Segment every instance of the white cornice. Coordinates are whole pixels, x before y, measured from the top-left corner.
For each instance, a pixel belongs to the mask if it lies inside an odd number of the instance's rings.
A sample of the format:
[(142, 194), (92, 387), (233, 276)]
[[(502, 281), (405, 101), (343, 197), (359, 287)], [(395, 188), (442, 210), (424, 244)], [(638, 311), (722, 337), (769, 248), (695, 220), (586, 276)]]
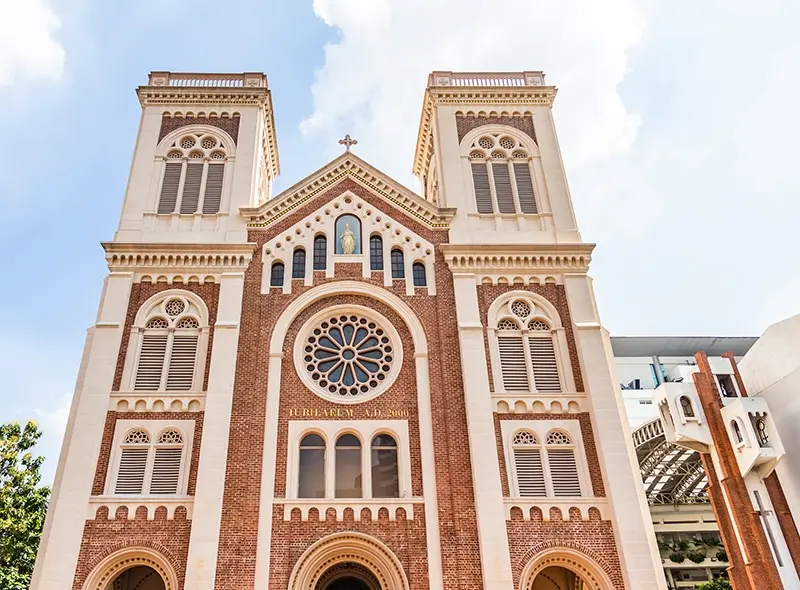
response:
[(588, 271), (594, 244), (588, 244), (476, 245), (442, 244), (440, 249), (451, 271), (455, 273), (471, 273), (482, 274), (511, 271), (518, 273), (561, 272), (570, 272), (579, 273)]
[(556, 86), (497, 86), (493, 87), (467, 86), (435, 86), (426, 88), (423, 104), (413, 165), (413, 173), (420, 178), (425, 174), (428, 164), (427, 156), (432, 142), (432, 124), (434, 108), (439, 105), (472, 105), (510, 107), (521, 107), (542, 106), (551, 108), (557, 93)]
[(440, 209), (406, 187), (381, 172), (350, 152), (346, 152), (327, 165), (270, 200), (257, 207), (240, 207), (240, 214), (247, 219), (249, 228), (263, 228), (268, 227), (313, 199), (345, 178), (350, 178), (357, 183), (367, 188), (387, 203), (435, 230), (446, 230), (455, 213), (454, 209)]
[(252, 259), (256, 247), (255, 243), (188, 244), (122, 243), (114, 242), (101, 243), (105, 251), (109, 271), (150, 272), (170, 273), (168, 272), (216, 274), (226, 272), (244, 272)]

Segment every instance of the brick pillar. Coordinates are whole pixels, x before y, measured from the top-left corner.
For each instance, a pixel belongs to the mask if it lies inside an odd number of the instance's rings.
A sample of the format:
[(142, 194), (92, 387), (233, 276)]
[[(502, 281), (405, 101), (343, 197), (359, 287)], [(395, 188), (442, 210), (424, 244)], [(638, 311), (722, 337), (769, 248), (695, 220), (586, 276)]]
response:
[(789, 507), (781, 485), (776, 472), (774, 472), (764, 480), (767, 490), (783, 535), (796, 570), (800, 575), (800, 536), (797, 529), (796, 524)]
[(695, 355), (699, 372), (692, 374), (712, 438), (717, 461), (715, 465), (726, 505), (724, 509), (728, 511), (743, 551), (744, 568), (747, 575), (747, 589), (757, 590), (767, 588), (774, 590), (783, 590), (783, 586), (769, 546), (765, 531), (753, 506), (743, 478), (740, 473), (726, 426), (721, 414), (722, 402), (716, 387), (713, 374), (704, 352)]

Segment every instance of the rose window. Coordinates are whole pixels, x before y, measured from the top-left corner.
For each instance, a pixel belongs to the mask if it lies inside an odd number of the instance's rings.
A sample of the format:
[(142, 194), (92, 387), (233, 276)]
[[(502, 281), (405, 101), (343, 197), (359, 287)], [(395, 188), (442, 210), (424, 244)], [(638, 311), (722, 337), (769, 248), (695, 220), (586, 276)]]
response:
[(327, 393), (347, 398), (368, 395), (386, 381), (394, 363), (394, 351), (389, 334), (374, 321), (363, 316), (348, 314), (332, 316), (318, 324), (306, 337), (303, 352), (303, 358), (305, 369), (312, 380)]

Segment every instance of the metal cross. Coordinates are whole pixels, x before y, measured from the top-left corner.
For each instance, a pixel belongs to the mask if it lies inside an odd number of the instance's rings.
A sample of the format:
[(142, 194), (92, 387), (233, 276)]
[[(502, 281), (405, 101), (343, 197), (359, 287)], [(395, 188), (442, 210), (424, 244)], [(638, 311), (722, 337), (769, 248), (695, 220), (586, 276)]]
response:
[(356, 140), (351, 138), (351, 137), (348, 133), (343, 139), (339, 140), (339, 142), (338, 143), (345, 146), (347, 152), (349, 152), (351, 147), (352, 146), (357, 144), (359, 142)]

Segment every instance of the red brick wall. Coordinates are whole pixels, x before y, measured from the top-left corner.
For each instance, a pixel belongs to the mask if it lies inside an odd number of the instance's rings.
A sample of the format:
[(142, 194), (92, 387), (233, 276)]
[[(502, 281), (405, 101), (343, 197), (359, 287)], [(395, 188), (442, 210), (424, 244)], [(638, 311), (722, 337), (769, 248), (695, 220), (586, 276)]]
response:
[(92, 495), (103, 495), (105, 483), (109, 467), (109, 462), (112, 452), (113, 438), (117, 420), (194, 420), (195, 424), (188, 485), (188, 494), (194, 496), (199, 459), (204, 417), (204, 412), (122, 412), (108, 411), (106, 419), (102, 441), (92, 489)]
[[(504, 497), (510, 496), (509, 483), (504, 452), (504, 448), (500, 424), (500, 420), (539, 420), (543, 421), (562, 420), (579, 420), (580, 426), (593, 494), (596, 497), (605, 497), (603, 477), (593, 433), (590, 414), (585, 412), (572, 414), (494, 414), (497, 450)], [(545, 432), (539, 432), (540, 436)]]
[(598, 510), (590, 510), (590, 520), (583, 521), (577, 508), (564, 518), (557, 509), (551, 510), (551, 521), (544, 521), (538, 507), (531, 510), (531, 520), (525, 521), (519, 509), (512, 509), (511, 520), (506, 522), (511, 552), (512, 568), (515, 586), (519, 587), (521, 573), (527, 564), (541, 552), (551, 548), (558, 547), (573, 549), (591, 558), (610, 576), (615, 590), (625, 590), (622, 574), (612, 527), (610, 522), (601, 520)]
[(797, 572), (800, 573), (800, 537), (798, 533), (797, 527), (776, 472), (774, 472), (764, 480), (771, 501), (782, 533), (786, 541), (792, 561)]
[(482, 116), (456, 115), (456, 122), (459, 142), (463, 139), (466, 134), (473, 129), (486, 125), (505, 125), (513, 127), (521, 131), (530, 137), (536, 142), (536, 136), (532, 118), (530, 115), (520, 116)]
[[(584, 387), (581, 368), (576, 346), (572, 322), (564, 285), (547, 284), (545, 285), (480, 285), (477, 290), (482, 323), (486, 326), (488, 310), (492, 303), (499, 297), (511, 291), (528, 291), (542, 296), (554, 306), (559, 315), (566, 334), (569, 355), (571, 362), (574, 381), (577, 392), (584, 392)], [(487, 366), (490, 386), (493, 391), (493, 377), (489, 351), (488, 331), (484, 329), (484, 337), (486, 349)]]
[[(437, 253), (435, 277), (438, 296), (417, 295), (407, 298), (402, 282), (398, 281), (389, 290), (402, 299), (415, 311), (425, 329), (428, 343), (435, 460), (444, 576), (446, 588), (482, 588), (462, 380), (458, 368), (460, 360), (452, 278), (441, 255)], [(269, 342), (274, 324), (286, 305), (306, 289), (295, 283), (292, 295), (261, 295), (262, 267), (259, 248), (245, 276), (244, 302), (233, 403), (216, 586), (220, 590), (253, 587), (264, 436)], [(260, 246), (313, 212), (321, 203), (349, 190), (361, 197), (382, 214), (400, 219), (421, 236), (437, 245), (447, 239), (446, 233), (433, 231), (386, 204), (354, 181), (345, 179), (268, 230), (250, 231), (249, 240)], [(297, 555), (326, 533), (338, 529), (328, 523), (283, 523), (282, 509), (277, 508), (280, 517), (273, 524), (273, 559), (287, 561), (283, 570), (274, 569), (275, 583), (283, 583)], [(414, 573), (425, 569), (424, 522), (416, 517), (412, 524), (401, 521), (386, 523), (379, 538), (406, 555), (409, 565), (408, 575), (414, 588), (426, 582)], [(363, 406), (384, 404), (392, 396), (409, 396), (413, 375), (405, 375), (391, 390)], [(282, 387), (293, 387), (292, 336), (286, 342), (287, 357), (283, 360)], [(361, 280), (360, 266), (336, 264), (336, 279)], [(310, 393), (297, 391), (293, 400), (283, 391), (281, 412), (289, 405), (311, 402)], [(279, 436), (278, 459), (284, 462), (286, 438), (285, 416), (281, 416)], [(406, 363), (413, 363), (413, 351), (409, 343), (404, 343), (404, 373), (408, 371)], [(391, 314), (376, 302), (360, 298), (361, 302)], [(315, 273), (315, 285), (328, 282), (323, 273)], [(347, 298), (331, 297), (326, 302), (334, 305)], [(380, 273), (368, 282), (381, 286)], [(413, 437), (416, 433), (416, 419), (409, 420)], [(282, 485), (283, 470), (279, 464), (277, 480)], [(421, 478), (418, 473), (413, 476), (418, 487)], [(323, 400), (314, 399), (314, 404), (328, 405)], [(407, 550), (401, 544), (412, 541)], [(389, 530), (400, 536), (390, 538)], [(412, 445), (412, 453), (418, 445), (415, 440)], [(406, 331), (401, 323), (395, 328)]]
[(86, 521), (75, 576), (73, 582), (73, 590), (80, 590), (92, 570), (107, 556), (119, 550), (129, 547), (147, 547), (156, 551), (169, 561), (176, 573), (178, 580), (178, 588), (183, 588), (191, 525), (191, 521), (186, 519), (186, 511), (182, 508), (176, 509), (175, 518), (167, 521), (165, 508), (158, 509), (154, 520), (147, 520), (146, 509), (141, 506), (133, 520), (127, 520), (127, 509), (123, 508), (119, 509), (114, 520), (107, 520), (107, 509), (100, 509), (97, 519)]
[(192, 283), (185, 284), (181, 283), (172, 284), (162, 283), (135, 283), (132, 287), (117, 364), (113, 385), (113, 391), (120, 391), (122, 377), (130, 336), (131, 329), (137, 313), (146, 300), (158, 293), (172, 289), (182, 289), (193, 293), (201, 298), (208, 307), (210, 329), (203, 384), (203, 390), (207, 389), (208, 375), (210, 365), (214, 331), (216, 319), (219, 295), (219, 285), (214, 283), (206, 283), (202, 284)]
[(212, 116), (208, 117), (182, 116), (171, 117), (168, 112), (162, 116), (162, 121), (158, 141), (159, 144), (163, 138), (174, 130), (187, 126), (201, 124), (216, 127), (224, 131), (230, 135), (235, 143), (238, 143), (238, 136), (240, 117), (237, 112), (231, 117), (222, 117)]

